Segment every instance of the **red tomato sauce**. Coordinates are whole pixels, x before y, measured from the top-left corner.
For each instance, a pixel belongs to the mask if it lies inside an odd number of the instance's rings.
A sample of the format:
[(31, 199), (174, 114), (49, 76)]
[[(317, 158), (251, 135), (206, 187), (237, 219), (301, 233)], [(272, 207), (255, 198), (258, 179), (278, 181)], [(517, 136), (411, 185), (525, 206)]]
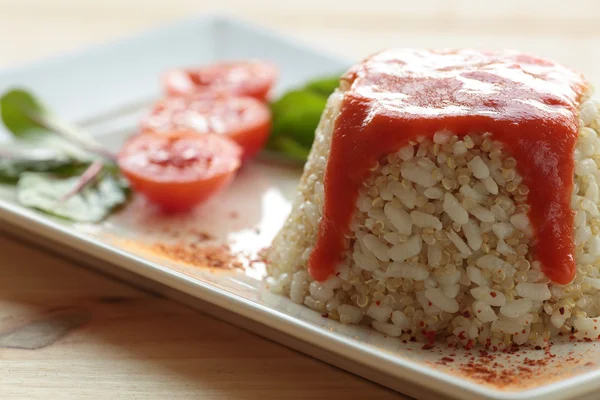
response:
[(544, 273), (555, 283), (566, 284), (573, 279), (575, 272), (573, 234), (574, 214), (569, 204), (574, 183), (574, 165), (573, 154), (578, 133), (577, 103), (587, 84), (580, 74), (550, 61), (515, 52), (482, 52), (471, 50), (450, 51), (406, 50), (390, 50), (376, 54), (350, 69), (342, 78), (350, 87), (345, 93), (340, 114), (336, 120), (324, 179), (325, 201), (316, 244), (309, 259), (309, 270), (314, 279), (323, 281), (333, 274), (344, 253), (344, 236), (348, 231), (360, 187), (378, 160), (396, 151), (418, 136), (432, 136), (437, 131), (447, 129), (458, 135), (491, 132), (493, 139), (501, 141), (517, 162), (517, 168), (529, 190), (528, 201), (530, 208), (529, 217), (534, 230), (536, 259), (542, 263)]

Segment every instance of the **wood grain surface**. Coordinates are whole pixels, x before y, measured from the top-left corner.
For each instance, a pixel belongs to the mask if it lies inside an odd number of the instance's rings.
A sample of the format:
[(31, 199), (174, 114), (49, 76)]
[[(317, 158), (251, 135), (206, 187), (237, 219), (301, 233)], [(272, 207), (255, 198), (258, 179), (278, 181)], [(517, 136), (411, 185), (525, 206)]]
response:
[(142, 292), (125, 284), (105, 278), (71, 263), (2, 235), (0, 241), (0, 399), (110, 399), (133, 398), (156, 399), (336, 399), (390, 399), (396, 397), (392, 392), (332, 367), (166, 299)]
[[(3, 234), (0, 226), (0, 399), (112, 399), (129, 398), (162, 399), (198, 398), (207, 399), (385, 399), (403, 397), (356, 377), (180, 305), (95, 274), (74, 264), (19, 242)], [(265, 25), (331, 52), (355, 59), (389, 46), (517, 48), (550, 57), (583, 71), (593, 83), (600, 84), (600, 3), (595, 0), (518, 0), (493, 1), (475, 0), (442, 0), (408, 1), (395, 0), (343, 1), (304, 0), (297, 2), (278, 0), (222, 0), (217, 3), (220, 9)], [(210, 10), (216, 3), (204, 0), (97, 0), (0, 0), (0, 67), (31, 60), (119, 38), (164, 22)]]

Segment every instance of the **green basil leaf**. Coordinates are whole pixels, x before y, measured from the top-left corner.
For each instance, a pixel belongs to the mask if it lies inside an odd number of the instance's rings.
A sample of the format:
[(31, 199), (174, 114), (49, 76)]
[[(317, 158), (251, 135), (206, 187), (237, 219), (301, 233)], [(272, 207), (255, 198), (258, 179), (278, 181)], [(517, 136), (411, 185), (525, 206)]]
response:
[(114, 163), (115, 156), (91, 137), (57, 117), (33, 94), (23, 89), (13, 89), (3, 94), (0, 98), (0, 116), (7, 129), (17, 138), (33, 140), (39, 140), (51, 134), (55, 134), (60, 136), (69, 143), (89, 152), (100, 156)]
[(306, 160), (314, 139), (314, 135), (328, 98), (339, 85), (339, 76), (316, 79), (309, 82), (300, 89), (292, 90), (286, 93), (276, 101), (271, 103), (272, 119), (272, 128), (271, 135), (267, 144), (267, 148), (273, 151), (278, 152), (294, 160)]
[(99, 222), (108, 216), (114, 209), (127, 201), (129, 189), (125, 181), (107, 172), (101, 175), (95, 183), (87, 185), (76, 193), (65, 199), (80, 182), (80, 177), (76, 176), (63, 178), (51, 173), (31, 172), (22, 173), (17, 186), (17, 194), (18, 200), (22, 205), (34, 208), (51, 215), (78, 222)]
[(307, 159), (310, 151), (310, 146), (304, 146), (293, 140), (292, 138), (282, 136), (274, 138), (271, 144), (270, 148), (278, 151), (285, 154), (293, 160), (304, 161)]
[(46, 109), (34, 96), (24, 90), (16, 89), (5, 93), (0, 99), (0, 114), (5, 125), (16, 137), (27, 139), (34, 139), (40, 136), (48, 133), (48, 129), (37, 121), (32, 119), (32, 115), (37, 116), (40, 120), (49, 117)]
[(80, 160), (73, 158), (67, 153), (51, 147), (26, 147), (11, 143), (3, 143), (0, 152), (0, 182), (7, 183), (16, 183), (23, 172), (52, 172), (63, 175), (71, 175), (80, 173), (85, 167), (86, 161)]
[(313, 80), (306, 84), (305, 89), (325, 97), (329, 97), (339, 85), (340, 81), (340, 75), (336, 76), (319, 79)]
[(310, 147), (314, 139), (315, 130), (320, 120), (321, 115), (326, 105), (327, 98), (308, 91), (291, 91), (286, 94), (280, 99), (272, 104), (273, 120), (272, 133), (273, 137), (284, 136), (291, 138), (298, 143), (304, 146)]

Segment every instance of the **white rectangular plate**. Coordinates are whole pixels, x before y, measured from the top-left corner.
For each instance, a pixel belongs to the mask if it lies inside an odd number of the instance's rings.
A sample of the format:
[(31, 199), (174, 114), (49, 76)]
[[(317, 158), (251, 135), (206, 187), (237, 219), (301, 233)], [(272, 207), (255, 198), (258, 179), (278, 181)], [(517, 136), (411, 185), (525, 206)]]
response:
[[(245, 326), (311, 355), (418, 398), (428, 398), (434, 392), (449, 397), (465, 399), (560, 399), (591, 395), (600, 387), (600, 347), (593, 343), (557, 343), (548, 351), (531, 349), (512, 354), (480, 355), (478, 350), (454, 350), (438, 345), (432, 349), (421, 349), (422, 345), (385, 337), (364, 327), (345, 326), (265, 290), (261, 281), (262, 271), (259, 264), (247, 270), (225, 270), (195, 266), (182, 261), (169, 241), (198, 240), (199, 233), (209, 233), (214, 239), (203, 242), (202, 246), (227, 245), (244, 260), (252, 259), (261, 248), (268, 246), (289, 211), (300, 169), (259, 160), (244, 168), (228, 190), (190, 215), (166, 218), (139, 198), (103, 223), (96, 225), (75, 224), (52, 218), (18, 205), (12, 186), (0, 186), (0, 227), (10, 228), (66, 255), (75, 252), (97, 261), (96, 265), (120, 276), (127, 271), (188, 295), (221, 308), (223, 317), (235, 314), (244, 317)], [(0, 72), (0, 92), (12, 86), (24, 86), (36, 92), (62, 116), (85, 127), (107, 145), (116, 150), (126, 137), (133, 133), (148, 104), (160, 97), (159, 74), (169, 67), (207, 63), (225, 59), (262, 58), (277, 62), (281, 73), (279, 91), (301, 84), (307, 79), (341, 72), (350, 63), (335, 57), (326, 55), (248, 24), (222, 16), (205, 16), (172, 25), (115, 43), (29, 65)], [(0, 130), (0, 144), (9, 138), (7, 132)], [(172, 290), (166, 290), (171, 297), (181, 298)], [(469, 362), (472, 356), (478, 371)]]

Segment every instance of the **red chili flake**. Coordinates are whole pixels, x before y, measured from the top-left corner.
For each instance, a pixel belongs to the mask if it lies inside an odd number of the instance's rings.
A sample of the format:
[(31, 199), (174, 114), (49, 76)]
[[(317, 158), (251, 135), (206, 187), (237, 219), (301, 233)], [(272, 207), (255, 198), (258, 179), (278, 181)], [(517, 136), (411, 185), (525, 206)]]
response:
[(420, 327), (423, 327), (425, 325), (423, 321), (422, 320), (419, 324)]
[(340, 276), (340, 272), (338, 272), (334, 275), (339, 276)]
[(159, 242), (151, 245), (150, 249), (154, 252), (162, 256), (185, 263), (201, 267), (225, 269), (243, 268), (239, 260), (237, 255), (233, 253), (228, 245), (216, 246), (201, 246), (201, 241), (189, 243), (185, 242), (169, 243), (163, 243)]
[(492, 298), (496, 298), (497, 297), (497, 293), (492, 291), (491, 293), (490, 291), (490, 294)]
[(521, 333), (524, 334), (526, 334), (526, 330), (524, 328)]
[(443, 357), (441, 360), (445, 362), (454, 362), (454, 359), (450, 357)]
[(326, 313), (325, 313), (321, 315), (323, 316), (321, 317), (328, 318), (328, 314)]
[(381, 304), (379, 300), (377, 300), (376, 303), (377, 307), (378, 306)]
[(470, 350), (474, 345), (474, 341), (471, 339), (470, 339), (465, 346), (466, 351), (467, 350)]
[(436, 332), (432, 330), (428, 331), (424, 331), (422, 332), (423, 334), (427, 339), (429, 343), (434, 343), (436, 338)]
[(573, 335), (570, 335), (569, 338), (571, 340), (573, 340), (577, 338)]
[(415, 337), (411, 337), (410, 340), (412, 342), (416, 342), (416, 338)]
[(428, 306), (432, 307), (430, 306), (432, 306), (432, 302), (428, 302)]
[(403, 344), (407, 344), (408, 343), (407, 340), (402, 340), (402, 341)]
[(535, 350), (541, 350), (542, 349), (541, 346), (537, 345), (536, 347), (535, 345)]
[(564, 315), (565, 311), (564, 307), (560, 307), (559, 310), (560, 314), (563, 315)]
[(481, 310), (478, 310), (477, 313), (481, 313)]
[(470, 318), (470, 313), (468, 311), (464, 311), (463, 313), (463, 317), (466, 318)]
[(459, 339), (464, 340), (465, 340), (464, 331), (462, 331), (457, 335)]
[(189, 234), (194, 236), (196, 240), (200, 242), (207, 241), (215, 239), (215, 237), (205, 232), (195, 229), (190, 229)]
[(423, 345), (421, 349), (425, 350), (429, 350), (433, 348), (434, 348), (434, 344), (426, 343), (428, 344)]

